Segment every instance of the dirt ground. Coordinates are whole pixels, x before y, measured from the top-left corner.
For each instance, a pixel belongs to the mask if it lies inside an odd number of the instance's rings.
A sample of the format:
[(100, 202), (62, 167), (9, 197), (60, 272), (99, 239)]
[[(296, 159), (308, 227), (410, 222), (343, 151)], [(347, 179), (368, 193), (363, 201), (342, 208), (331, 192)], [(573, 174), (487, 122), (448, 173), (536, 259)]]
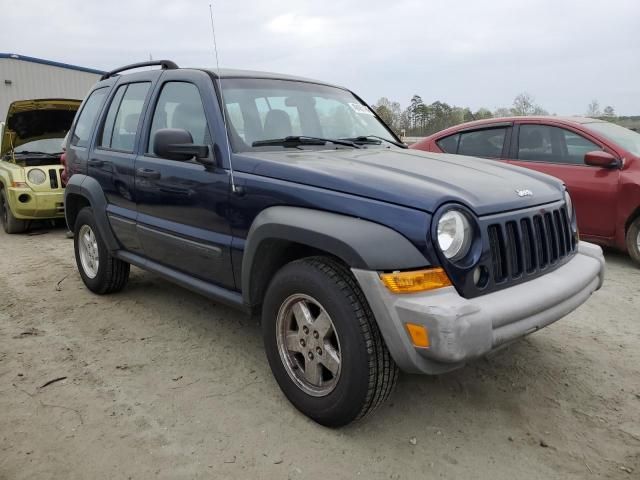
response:
[(60, 229), (11, 236), (0, 233), (0, 479), (57, 479), (326, 478), (407, 479), (420, 478), (479, 479), (640, 479), (640, 271), (623, 255), (607, 251), (607, 279), (604, 288), (572, 315), (487, 359), (479, 360), (454, 373), (436, 377), (402, 375), (391, 401), (371, 418), (338, 431), (318, 426), (291, 407), (279, 390), (267, 365), (257, 324), (245, 316), (134, 268), (126, 291), (101, 298), (85, 289), (75, 268), (71, 242)]

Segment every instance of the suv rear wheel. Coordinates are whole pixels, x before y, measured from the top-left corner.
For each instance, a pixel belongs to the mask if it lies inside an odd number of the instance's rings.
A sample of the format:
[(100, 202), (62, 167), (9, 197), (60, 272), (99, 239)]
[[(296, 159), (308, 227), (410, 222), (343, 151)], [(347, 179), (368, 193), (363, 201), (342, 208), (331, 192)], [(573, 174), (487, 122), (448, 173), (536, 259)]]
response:
[(626, 238), (627, 248), (629, 254), (634, 261), (640, 266), (640, 217), (637, 217), (631, 224), (628, 229)]
[(123, 289), (129, 279), (130, 265), (112, 256), (109, 252), (99, 234), (91, 207), (85, 207), (79, 213), (76, 220), (74, 230), (74, 247), (77, 266), (83, 281), (88, 288), (95, 293), (102, 294), (117, 292)]
[(5, 191), (0, 188), (0, 217), (4, 230), (8, 234), (23, 233), (26, 229), (26, 221), (15, 218), (11, 210), (7, 200)]
[(332, 259), (323, 257), (311, 257), (287, 264), (273, 278), (266, 293), (263, 309), (262, 325), (266, 353), (273, 373), (282, 391), (296, 408), (320, 424), (333, 427), (338, 427), (359, 419), (372, 412), (387, 399), (396, 384), (398, 370), (382, 338), (374, 317), (360, 289), (348, 269)]

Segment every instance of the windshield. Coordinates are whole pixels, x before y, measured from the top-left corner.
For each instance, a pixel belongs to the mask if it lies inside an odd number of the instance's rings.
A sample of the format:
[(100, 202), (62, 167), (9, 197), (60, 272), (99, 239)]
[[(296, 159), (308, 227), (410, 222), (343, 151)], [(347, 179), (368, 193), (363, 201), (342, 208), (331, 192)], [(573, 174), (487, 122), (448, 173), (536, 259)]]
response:
[(14, 154), (19, 154), (23, 152), (54, 154), (58, 154), (62, 152), (62, 144), (64, 137), (57, 138), (41, 139), (25, 143), (19, 146), (14, 149)]
[[(313, 137), (317, 139), (349, 139), (357, 137), (379, 137), (383, 140), (396, 142), (395, 138), (373, 113), (369, 107), (362, 103), (350, 92), (339, 88), (297, 81), (241, 78), (221, 80), (231, 140), (234, 151), (243, 151), (287, 148), (287, 144), (265, 145), (265, 140), (283, 139), (287, 137)], [(326, 148), (324, 143), (317, 141), (314, 147), (312, 142), (302, 143), (307, 148)], [(298, 148), (302, 147), (300, 142), (294, 145)], [(331, 148), (336, 148), (336, 144), (331, 144)]]
[(607, 122), (595, 122), (588, 124), (588, 128), (602, 135), (635, 155), (640, 155), (640, 133), (630, 130), (619, 125)]

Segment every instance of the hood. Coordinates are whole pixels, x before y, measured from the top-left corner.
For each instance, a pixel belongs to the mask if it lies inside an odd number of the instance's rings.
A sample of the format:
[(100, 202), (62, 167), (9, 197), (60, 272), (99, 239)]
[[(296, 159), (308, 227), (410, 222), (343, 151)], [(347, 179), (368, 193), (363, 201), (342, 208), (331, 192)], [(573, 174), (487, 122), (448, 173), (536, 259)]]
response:
[(76, 112), (81, 104), (81, 100), (67, 99), (39, 99), (37, 100), (22, 100), (11, 103), (8, 110), (0, 146), (0, 156), (21, 145), (35, 140), (53, 138), (63, 138), (71, 126)]
[(233, 164), (236, 170), (366, 197), (426, 211), (432, 213), (441, 205), (448, 202), (460, 202), (480, 216), (536, 206), (562, 199), (564, 190), (562, 182), (548, 175), (496, 161), (457, 155), (430, 153), (413, 150), (376, 148), (358, 150), (354, 149), (263, 152), (252, 152), (244, 154)]

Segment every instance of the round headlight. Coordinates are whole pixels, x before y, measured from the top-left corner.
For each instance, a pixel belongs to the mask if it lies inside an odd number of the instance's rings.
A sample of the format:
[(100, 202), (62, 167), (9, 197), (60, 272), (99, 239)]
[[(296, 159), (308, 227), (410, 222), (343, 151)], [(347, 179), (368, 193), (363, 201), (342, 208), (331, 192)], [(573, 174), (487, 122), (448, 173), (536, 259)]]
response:
[(439, 247), (446, 258), (450, 260), (456, 260), (465, 256), (470, 249), (472, 237), (472, 229), (466, 215), (456, 210), (451, 210), (442, 215), (438, 223), (437, 230), (437, 239)]
[(28, 172), (27, 176), (28, 180), (32, 183), (36, 185), (40, 185), (46, 181), (46, 175), (44, 171), (40, 169), (32, 169)]
[(571, 221), (573, 218), (574, 212), (571, 198), (569, 192), (565, 190), (565, 201), (569, 218)]

